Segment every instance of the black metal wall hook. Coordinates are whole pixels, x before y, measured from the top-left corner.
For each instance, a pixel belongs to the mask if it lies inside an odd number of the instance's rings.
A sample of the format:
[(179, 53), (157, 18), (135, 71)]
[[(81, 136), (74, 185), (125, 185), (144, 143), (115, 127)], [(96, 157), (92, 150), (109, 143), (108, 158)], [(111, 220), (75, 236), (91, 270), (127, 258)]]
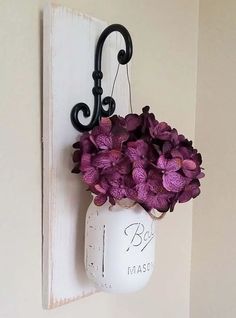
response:
[[(103, 90), (101, 86), (101, 82), (103, 75), (101, 69), (102, 53), (103, 45), (106, 39), (112, 32), (116, 31), (121, 33), (125, 41), (125, 50), (120, 50), (117, 56), (118, 62), (123, 65), (127, 64), (131, 60), (133, 50), (131, 37), (127, 29), (123, 25), (117, 24), (112, 24), (105, 29), (101, 34), (98, 40), (95, 53), (94, 70), (92, 76), (94, 80), (94, 86), (92, 90), (94, 97), (94, 108), (91, 120), (89, 124), (87, 125), (82, 124), (79, 120), (78, 117), (79, 112), (82, 111), (84, 117), (89, 117), (91, 112), (87, 104), (83, 103), (79, 103), (75, 105), (72, 109), (71, 114), (71, 121), (75, 129), (81, 132), (88, 131), (98, 124), (102, 116), (103, 117), (109, 117), (114, 113), (115, 109), (115, 101), (110, 95), (101, 100), (101, 95), (103, 94)], [(106, 111), (103, 107), (103, 105), (108, 105), (108, 109)]]

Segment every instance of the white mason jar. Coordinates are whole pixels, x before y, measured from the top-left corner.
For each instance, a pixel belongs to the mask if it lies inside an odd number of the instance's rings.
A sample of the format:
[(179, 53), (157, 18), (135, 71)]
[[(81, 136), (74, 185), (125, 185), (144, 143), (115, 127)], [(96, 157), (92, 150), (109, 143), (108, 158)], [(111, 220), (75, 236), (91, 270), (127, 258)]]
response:
[(151, 216), (138, 204), (127, 199), (123, 199), (114, 206), (111, 206), (108, 202), (102, 206), (98, 207), (92, 202), (88, 209), (86, 218), (85, 241), (85, 266), (87, 275), (94, 283), (101, 290), (112, 293), (126, 293), (138, 291), (146, 285), (150, 278), (153, 271), (155, 254), (155, 225)]

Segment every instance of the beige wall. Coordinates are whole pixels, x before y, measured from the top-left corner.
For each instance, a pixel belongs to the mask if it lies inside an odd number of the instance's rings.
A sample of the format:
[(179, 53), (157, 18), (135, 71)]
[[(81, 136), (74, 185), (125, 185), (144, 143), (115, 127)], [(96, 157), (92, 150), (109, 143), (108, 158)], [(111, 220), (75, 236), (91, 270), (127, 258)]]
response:
[(199, 53), (198, 76), (197, 108), (196, 117), (196, 141), (204, 156), (204, 163), (206, 170), (206, 179), (203, 186), (201, 199), (194, 202), (193, 225), (192, 265), (191, 286), (191, 318), (207, 317), (222, 318), (236, 318), (236, 163), (236, 143), (235, 139), (236, 133), (235, 123), (236, 119), (236, 0), (201, 0), (200, 4), (199, 17)]
[[(176, 213), (169, 214), (158, 226), (157, 265), (152, 281), (147, 288), (136, 294), (125, 296), (98, 294), (49, 312), (41, 309), (41, 157), (40, 134), (41, 78), (40, 13), (45, 1), (20, 0), (0, 0), (0, 63), (1, 67), (0, 76), (0, 119), (0, 165), (1, 169), (0, 188), (1, 203), (0, 222), (0, 314), (0, 318), (87, 317), (145, 317), (153, 315), (162, 318), (189, 318), (189, 305), (192, 205), (188, 204), (177, 208)], [(128, 0), (101, 0), (63, 0), (56, 2), (75, 8), (111, 23), (116, 22), (124, 23), (131, 32), (134, 44), (133, 73), (133, 92), (135, 108), (139, 111), (143, 105), (150, 104), (160, 119), (166, 120), (190, 137), (194, 136), (197, 52), (198, 8), (198, 0)]]

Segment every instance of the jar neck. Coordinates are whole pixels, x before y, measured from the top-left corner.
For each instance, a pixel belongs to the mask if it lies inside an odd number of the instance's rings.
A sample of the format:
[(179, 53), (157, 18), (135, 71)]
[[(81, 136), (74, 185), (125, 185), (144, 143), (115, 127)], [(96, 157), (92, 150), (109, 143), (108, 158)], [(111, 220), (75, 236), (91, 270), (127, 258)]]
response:
[(123, 208), (130, 208), (134, 207), (137, 203), (134, 201), (130, 199), (126, 198), (120, 200), (116, 200), (116, 204)]

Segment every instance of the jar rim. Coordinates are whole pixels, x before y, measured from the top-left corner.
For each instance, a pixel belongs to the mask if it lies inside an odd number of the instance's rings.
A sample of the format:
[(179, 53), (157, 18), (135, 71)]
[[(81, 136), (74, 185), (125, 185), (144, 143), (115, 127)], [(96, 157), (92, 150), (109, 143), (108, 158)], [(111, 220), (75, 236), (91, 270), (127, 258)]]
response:
[(116, 202), (119, 206), (123, 208), (128, 208), (126, 209), (133, 207), (137, 204), (137, 202), (131, 199), (128, 198), (124, 198), (120, 200), (116, 200)]

